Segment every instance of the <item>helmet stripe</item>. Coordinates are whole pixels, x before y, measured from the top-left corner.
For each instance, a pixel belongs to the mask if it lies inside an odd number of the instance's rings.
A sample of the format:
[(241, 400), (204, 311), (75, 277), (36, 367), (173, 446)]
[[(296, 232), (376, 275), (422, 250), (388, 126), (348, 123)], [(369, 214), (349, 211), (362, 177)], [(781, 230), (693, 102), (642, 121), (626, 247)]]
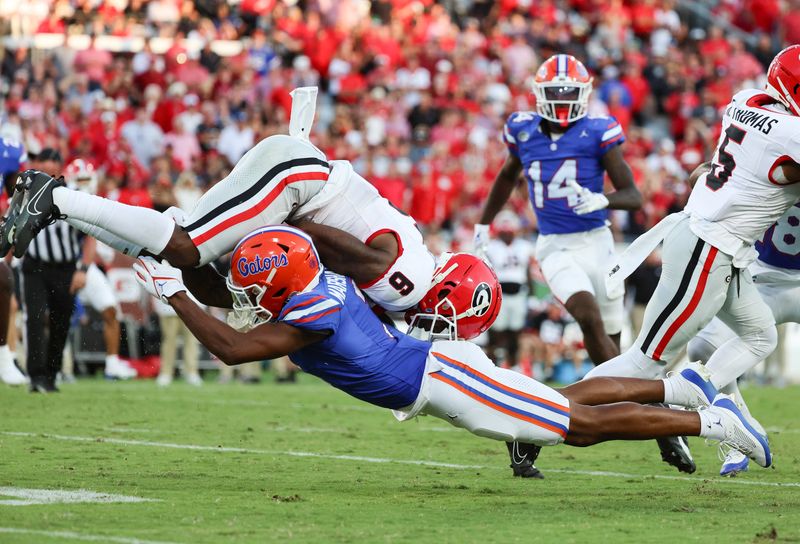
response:
[(568, 60), (566, 54), (559, 54), (558, 57), (557, 67), (558, 65), (557, 75), (565, 77), (567, 76), (568, 66)]

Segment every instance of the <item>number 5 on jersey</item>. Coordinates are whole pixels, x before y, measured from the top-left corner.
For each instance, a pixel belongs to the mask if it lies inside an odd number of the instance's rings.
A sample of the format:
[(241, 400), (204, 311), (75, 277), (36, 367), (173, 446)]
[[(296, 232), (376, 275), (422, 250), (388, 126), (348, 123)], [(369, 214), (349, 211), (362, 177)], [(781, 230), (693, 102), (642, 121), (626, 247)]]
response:
[(568, 183), (571, 180), (577, 181), (577, 167), (575, 159), (566, 159), (558, 168), (549, 181), (542, 181), (541, 161), (533, 161), (528, 169), (527, 174), (530, 181), (533, 185), (533, 199), (534, 205), (538, 208), (543, 208), (546, 200), (550, 200), (566, 198), (569, 206), (574, 207), (578, 201), (578, 195), (575, 191)]

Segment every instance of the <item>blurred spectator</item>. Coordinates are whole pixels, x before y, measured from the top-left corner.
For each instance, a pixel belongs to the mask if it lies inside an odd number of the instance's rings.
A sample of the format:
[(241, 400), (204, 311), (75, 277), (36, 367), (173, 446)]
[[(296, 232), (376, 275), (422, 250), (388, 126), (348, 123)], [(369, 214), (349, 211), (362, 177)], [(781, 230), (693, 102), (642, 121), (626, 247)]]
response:
[(199, 343), (188, 328), (181, 320), (170, 306), (158, 301), (156, 307), (162, 336), (160, 356), (161, 360), (161, 366), (159, 374), (156, 380), (157, 385), (164, 387), (171, 385), (175, 374), (178, 343), (179, 336), (182, 341), (182, 361), (181, 374), (187, 384), (194, 386), (201, 386), (203, 381), (199, 373)]
[(164, 147), (164, 136), (163, 132), (159, 126), (151, 120), (150, 115), (146, 108), (141, 107), (136, 110), (135, 119), (128, 121), (122, 125), (120, 133), (132, 150), (138, 161), (144, 165), (149, 165), (152, 159), (162, 154)]
[(231, 164), (235, 164), (241, 157), (247, 151), (254, 145), (254, 131), (248, 124), (248, 113), (244, 110), (238, 110), (232, 114), (233, 124), (227, 126), (220, 132), (217, 146), (217, 150), (226, 157)]

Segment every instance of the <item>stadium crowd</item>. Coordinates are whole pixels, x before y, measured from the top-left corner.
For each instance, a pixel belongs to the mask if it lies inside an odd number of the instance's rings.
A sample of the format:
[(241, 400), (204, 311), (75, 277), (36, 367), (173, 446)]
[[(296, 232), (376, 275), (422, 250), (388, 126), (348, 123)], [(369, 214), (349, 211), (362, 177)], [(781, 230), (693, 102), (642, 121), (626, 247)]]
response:
[[(2, 60), (2, 135), (23, 142), (28, 149), (56, 148), (67, 160), (88, 159), (101, 174), (100, 194), (128, 203), (164, 210), (173, 205), (190, 209), (202, 192), (224, 177), (251, 145), (268, 135), (286, 131), (293, 87), (318, 84), (322, 90), (313, 140), (330, 157), (348, 159), (386, 198), (418, 220), (433, 251), (467, 248), (478, 214), (506, 154), (499, 132), (509, 112), (534, 108), (529, 81), (540, 62), (556, 52), (568, 52), (583, 60), (595, 77), (589, 112), (616, 116), (628, 138), (623, 150), (646, 202), (642, 211), (613, 213), (614, 227), (619, 240), (636, 236), (685, 203), (688, 192), (685, 175), (709, 156), (718, 138), (720, 111), (739, 87), (761, 86), (766, 65), (785, 44), (800, 42), (800, 0), (719, 0), (700, 7), (670, 0), (517, 0), (487, 1), (375, 0), (243, 0), (234, 3), (215, 0), (5, 0), (0, 9), (6, 44)], [(87, 35), (87, 48), (36, 48), (33, 34)], [(523, 219), (523, 231), (535, 235), (536, 223), (522, 186), (510, 205)], [(215, 40), (241, 41), (245, 48), (233, 56), (222, 55), (212, 46)], [(138, 45), (116, 53), (97, 45), (105, 35)], [(169, 44), (163, 52), (153, 44)]]

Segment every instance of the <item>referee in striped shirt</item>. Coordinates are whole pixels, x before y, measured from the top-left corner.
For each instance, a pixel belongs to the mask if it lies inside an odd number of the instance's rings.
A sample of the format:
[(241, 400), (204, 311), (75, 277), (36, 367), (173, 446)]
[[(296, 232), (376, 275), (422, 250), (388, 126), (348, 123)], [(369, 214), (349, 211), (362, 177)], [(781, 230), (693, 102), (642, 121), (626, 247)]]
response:
[[(31, 380), (30, 387), (31, 392), (58, 392), (54, 380), (62, 365), (62, 355), (66, 342), (74, 306), (74, 296), (85, 284), (87, 267), (94, 258), (94, 241), (73, 228), (63, 221), (57, 221), (41, 231), (31, 243), (22, 262), (22, 284), (23, 306), (26, 318), (27, 370)], [(60, 176), (63, 165), (62, 157), (56, 149), (46, 148), (39, 153), (30, 157), (29, 167), (44, 171), (54, 176)]]

